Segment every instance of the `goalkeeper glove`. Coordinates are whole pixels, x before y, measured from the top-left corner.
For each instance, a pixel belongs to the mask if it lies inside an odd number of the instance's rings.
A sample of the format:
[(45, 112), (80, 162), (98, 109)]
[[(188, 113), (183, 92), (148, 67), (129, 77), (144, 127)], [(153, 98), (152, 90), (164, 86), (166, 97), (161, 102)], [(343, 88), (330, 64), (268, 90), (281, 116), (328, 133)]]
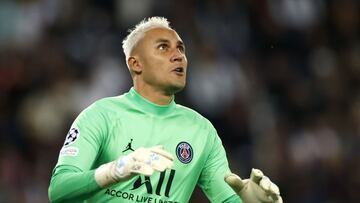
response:
[(241, 198), (244, 203), (283, 203), (278, 186), (272, 182), (271, 182), (269, 178), (264, 175), (261, 170), (257, 169), (252, 169), (252, 171), (249, 179), (242, 180), (240, 177), (232, 173), (225, 175), (225, 180)]
[(167, 169), (173, 167), (173, 159), (172, 155), (168, 152), (164, 150), (162, 146), (155, 146), (157, 147), (145, 148), (140, 148), (131, 153), (116, 160), (102, 165), (95, 170), (95, 179), (98, 185), (102, 188), (113, 184), (118, 182), (127, 180), (131, 178), (136, 175), (140, 175), (151, 176), (155, 170), (159, 171), (163, 171)]

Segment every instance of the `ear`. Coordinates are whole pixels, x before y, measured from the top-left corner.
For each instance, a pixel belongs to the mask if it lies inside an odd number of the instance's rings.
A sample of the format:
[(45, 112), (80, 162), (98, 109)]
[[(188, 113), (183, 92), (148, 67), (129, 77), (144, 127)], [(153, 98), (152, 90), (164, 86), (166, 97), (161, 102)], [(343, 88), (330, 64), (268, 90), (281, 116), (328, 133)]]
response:
[(128, 61), (129, 69), (136, 74), (140, 74), (142, 71), (142, 66), (137, 56), (130, 56), (128, 59)]

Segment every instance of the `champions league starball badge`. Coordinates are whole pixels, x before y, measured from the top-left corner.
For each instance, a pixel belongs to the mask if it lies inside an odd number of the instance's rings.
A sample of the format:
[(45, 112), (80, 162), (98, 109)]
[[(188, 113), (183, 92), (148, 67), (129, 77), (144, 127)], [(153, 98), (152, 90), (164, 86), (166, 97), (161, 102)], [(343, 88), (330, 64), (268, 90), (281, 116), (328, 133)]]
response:
[(193, 157), (193, 150), (190, 144), (186, 142), (181, 142), (177, 145), (176, 149), (176, 153), (177, 157), (182, 163), (186, 164), (190, 163)]
[(75, 142), (78, 138), (80, 133), (79, 129), (75, 128), (71, 128), (68, 133), (65, 139), (64, 146), (67, 146)]

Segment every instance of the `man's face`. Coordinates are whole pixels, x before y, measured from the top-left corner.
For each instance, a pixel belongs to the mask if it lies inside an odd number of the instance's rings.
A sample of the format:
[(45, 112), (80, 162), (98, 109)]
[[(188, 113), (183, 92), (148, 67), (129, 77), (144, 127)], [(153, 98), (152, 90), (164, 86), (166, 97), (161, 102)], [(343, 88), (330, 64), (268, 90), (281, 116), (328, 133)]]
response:
[(154, 29), (147, 31), (135, 49), (134, 55), (138, 57), (141, 71), (138, 78), (148, 85), (160, 90), (165, 90), (168, 94), (173, 94), (183, 89), (186, 83), (187, 59), (185, 55), (185, 48), (181, 39), (174, 30), (163, 28), (154, 28)]

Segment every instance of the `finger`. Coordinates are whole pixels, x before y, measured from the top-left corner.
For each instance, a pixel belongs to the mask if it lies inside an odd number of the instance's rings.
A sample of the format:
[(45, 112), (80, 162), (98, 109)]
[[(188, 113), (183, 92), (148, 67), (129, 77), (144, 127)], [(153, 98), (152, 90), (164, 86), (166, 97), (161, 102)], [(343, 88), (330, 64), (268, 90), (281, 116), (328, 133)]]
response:
[(147, 149), (151, 150), (155, 149), (154, 150), (160, 149), (162, 150), (165, 148), (161, 145), (156, 145), (158, 146), (151, 147)]
[(275, 200), (275, 202), (273, 203), (283, 203), (282, 197), (280, 195), (276, 197), (279, 199)]
[(269, 195), (274, 196), (274, 197), (280, 195), (280, 191), (277, 185), (272, 182), (267, 176), (264, 176), (260, 182), (260, 184), (259, 184), (262, 189)]
[(240, 177), (235, 174), (231, 173), (230, 173), (226, 175), (225, 175), (224, 179), (227, 184), (236, 192), (238, 193), (239, 192), (244, 188), (246, 181), (241, 179)]
[(140, 162), (137, 162), (133, 164), (130, 169), (131, 173), (136, 174), (141, 174), (146, 176), (150, 176), (154, 173), (154, 169), (148, 165), (144, 163)]
[[(164, 156), (161, 154), (154, 152), (149, 149), (147, 152), (146, 159), (142, 161), (153, 168), (154, 169), (158, 171), (163, 171), (167, 168), (173, 168), (173, 160), (169, 159), (167, 158), (169, 157)], [(158, 150), (160, 150), (159, 148)]]
[(271, 182), (270, 188), (270, 192), (273, 194), (278, 195), (280, 195), (280, 191), (278, 187), (275, 183)]
[(168, 167), (169, 169), (173, 168), (173, 161), (166, 158), (160, 155), (156, 154), (154, 154), (150, 159), (152, 160), (149, 162), (148, 163), (152, 168), (158, 171), (163, 171), (167, 169)]
[(256, 183), (257, 184), (259, 184), (261, 180), (264, 175), (262, 171), (258, 169), (254, 169), (254, 167), (251, 172), (250, 179), (252, 181)]
[(259, 186), (268, 194), (270, 194), (270, 190), (271, 182), (269, 178), (265, 176), (264, 175), (260, 181)]
[(281, 200), (280, 194), (280, 191), (277, 185), (272, 182), (271, 183), (269, 190), (269, 196), (275, 201), (273, 202), (278, 202), (280, 197)]
[(264, 176), (260, 182), (259, 187), (265, 192), (266, 196), (267, 196), (275, 202), (279, 200), (280, 194), (279, 187), (278, 189), (277, 185), (272, 182), (271, 181), (268, 177)]
[(135, 151), (132, 157), (132, 160), (135, 162), (140, 162), (146, 164), (154, 169), (159, 171), (163, 171), (167, 168), (173, 168), (173, 160), (171, 160), (164, 156), (155, 152), (153, 152), (149, 149), (143, 148), (139, 148), (139, 149)]
[(158, 154), (163, 156), (172, 161), (174, 160), (174, 159), (171, 153), (168, 152), (163, 149), (162, 146), (158, 146), (150, 148), (150, 151)]

